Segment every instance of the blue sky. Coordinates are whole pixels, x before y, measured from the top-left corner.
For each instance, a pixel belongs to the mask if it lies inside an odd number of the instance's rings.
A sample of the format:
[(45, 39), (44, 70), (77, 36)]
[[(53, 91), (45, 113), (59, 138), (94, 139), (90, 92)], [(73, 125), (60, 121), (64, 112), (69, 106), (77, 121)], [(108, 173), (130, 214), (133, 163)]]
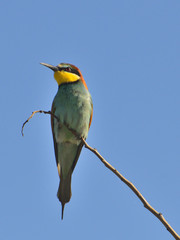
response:
[(92, 96), (94, 105), (94, 114), (92, 124), (87, 141), (91, 146), (97, 148), (106, 159), (110, 163), (136, 186), (147, 200), (157, 211), (161, 212), (174, 229), (180, 234), (179, 224), (180, 203), (179, 173), (180, 165), (180, 93), (180, 2), (171, 0), (133, 1), (102, 1), (98, 0), (86, 1), (46, 1), (11, 1), (0, 2), (1, 56), (0, 60), (1, 68), (1, 114), (0, 185), (1, 193), (0, 216), (0, 238), (4, 240), (19, 239), (107, 239), (173, 239), (160, 222), (149, 212), (144, 207), (130, 189), (126, 186), (113, 174), (87, 149), (83, 149), (72, 179), (72, 199), (65, 207), (64, 220), (61, 222), (61, 206), (56, 196), (59, 181), (56, 167), (49, 115), (36, 115), (24, 129), (25, 136), (21, 137), (21, 127), (32, 111), (40, 109), (49, 110), (58, 88), (51, 71), (38, 64), (44, 62), (56, 65), (62, 62), (69, 62), (79, 67), (85, 79)]

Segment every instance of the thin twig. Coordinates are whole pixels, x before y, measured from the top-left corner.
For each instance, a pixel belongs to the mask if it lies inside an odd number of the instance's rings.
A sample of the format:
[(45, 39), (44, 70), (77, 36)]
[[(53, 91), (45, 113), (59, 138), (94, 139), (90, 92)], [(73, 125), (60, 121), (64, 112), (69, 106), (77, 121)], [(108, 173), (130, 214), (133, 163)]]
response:
[(57, 119), (58, 122), (59, 120), (60, 119), (51, 112), (51, 111), (37, 110), (35, 111), (33, 111), (29, 118), (23, 123), (21, 131), (22, 136), (24, 136), (23, 129), (24, 131), (24, 127), (27, 122), (29, 122), (29, 121), (36, 113), (40, 113), (49, 114), (53, 116), (53, 117)]
[[(162, 213), (156, 211), (147, 201), (135, 186), (129, 181), (121, 174), (111, 165), (103, 158), (97, 150), (89, 146), (86, 141), (82, 138), (81, 138), (85, 146), (85, 148), (89, 149), (92, 152), (100, 159), (102, 163), (116, 175), (122, 181), (133, 191), (143, 204), (146, 209), (148, 210), (159, 219), (166, 228), (170, 233), (176, 240), (180, 240), (180, 236), (179, 236), (165, 219), (162, 214)], [(23, 136), (23, 130), (26, 123), (33, 117), (35, 113), (40, 113), (49, 114), (51, 115), (59, 121), (59, 118), (56, 116), (50, 111), (36, 110), (38, 111), (34, 111), (31, 115), (23, 124), (21, 132)], [(78, 138), (79, 138), (74, 130), (70, 129), (69, 130)]]

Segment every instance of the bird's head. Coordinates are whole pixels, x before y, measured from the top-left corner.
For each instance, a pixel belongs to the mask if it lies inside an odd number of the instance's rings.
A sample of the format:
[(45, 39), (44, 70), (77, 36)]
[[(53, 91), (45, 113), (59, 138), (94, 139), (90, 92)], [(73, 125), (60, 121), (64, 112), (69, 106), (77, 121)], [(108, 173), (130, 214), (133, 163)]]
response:
[(86, 88), (87, 90), (87, 86), (79, 69), (75, 66), (71, 64), (65, 63), (57, 64), (59, 65), (55, 66), (45, 63), (39, 63), (49, 68), (54, 71), (54, 77), (60, 87), (60, 85), (66, 83), (70, 83), (75, 82), (81, 80)]

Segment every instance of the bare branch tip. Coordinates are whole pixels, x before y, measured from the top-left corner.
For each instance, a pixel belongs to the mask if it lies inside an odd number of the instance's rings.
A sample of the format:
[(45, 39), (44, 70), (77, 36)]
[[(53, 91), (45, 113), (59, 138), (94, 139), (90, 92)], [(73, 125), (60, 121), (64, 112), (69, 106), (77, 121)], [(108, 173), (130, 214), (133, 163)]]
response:
[(21, 132), (22, 137), (24, 137), (24, 134), (22, 129)]
[(23, 124), (21, 129), (21, 133), (24, 138), (24, 132), (23, 132), (25, 124), (27, 123), (27, 119)]

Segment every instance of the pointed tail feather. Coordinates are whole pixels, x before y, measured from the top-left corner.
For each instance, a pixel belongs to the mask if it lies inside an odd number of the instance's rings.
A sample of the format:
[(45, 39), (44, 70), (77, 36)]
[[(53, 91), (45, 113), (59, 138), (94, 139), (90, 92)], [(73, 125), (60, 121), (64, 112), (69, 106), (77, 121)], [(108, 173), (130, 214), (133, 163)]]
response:
[(71, 193), (71, 178), (72, 172), (70, 171), (66, 177), (67, 178), (63, 178), (62, 174), (61, 177), (60, 182), (57, 194), (57, 196), (62, 205), (62, 214), (61, 218), (63, 219), (63, 217), (64, 207), (67, 202), (69, 202), (72, 194)]
[(62, 209), (61, 220), (63, 220), (63, 216), (65, 204), (62, 203)]
[[(59, 150), (61, 153), (59, 161), (60, 161), (60, 181), (59, 188), (57, 194), (57, 196), (62, 205), (62, 218), (63, 220), (63, 216), (64, 208), (65, 204), (70, 201), (71, 195), (71, 179), (72, 173), (75, 167), (80, 154), (81, 150), (83, 146), (83, 142), (81, 141), (79, 145), (68, 143), (61, 143), (59, 146), (60, 149)], [(68, 175), (67, 173), (68, 170)], [(74, 155), (74, 159), (73, 157)]]

